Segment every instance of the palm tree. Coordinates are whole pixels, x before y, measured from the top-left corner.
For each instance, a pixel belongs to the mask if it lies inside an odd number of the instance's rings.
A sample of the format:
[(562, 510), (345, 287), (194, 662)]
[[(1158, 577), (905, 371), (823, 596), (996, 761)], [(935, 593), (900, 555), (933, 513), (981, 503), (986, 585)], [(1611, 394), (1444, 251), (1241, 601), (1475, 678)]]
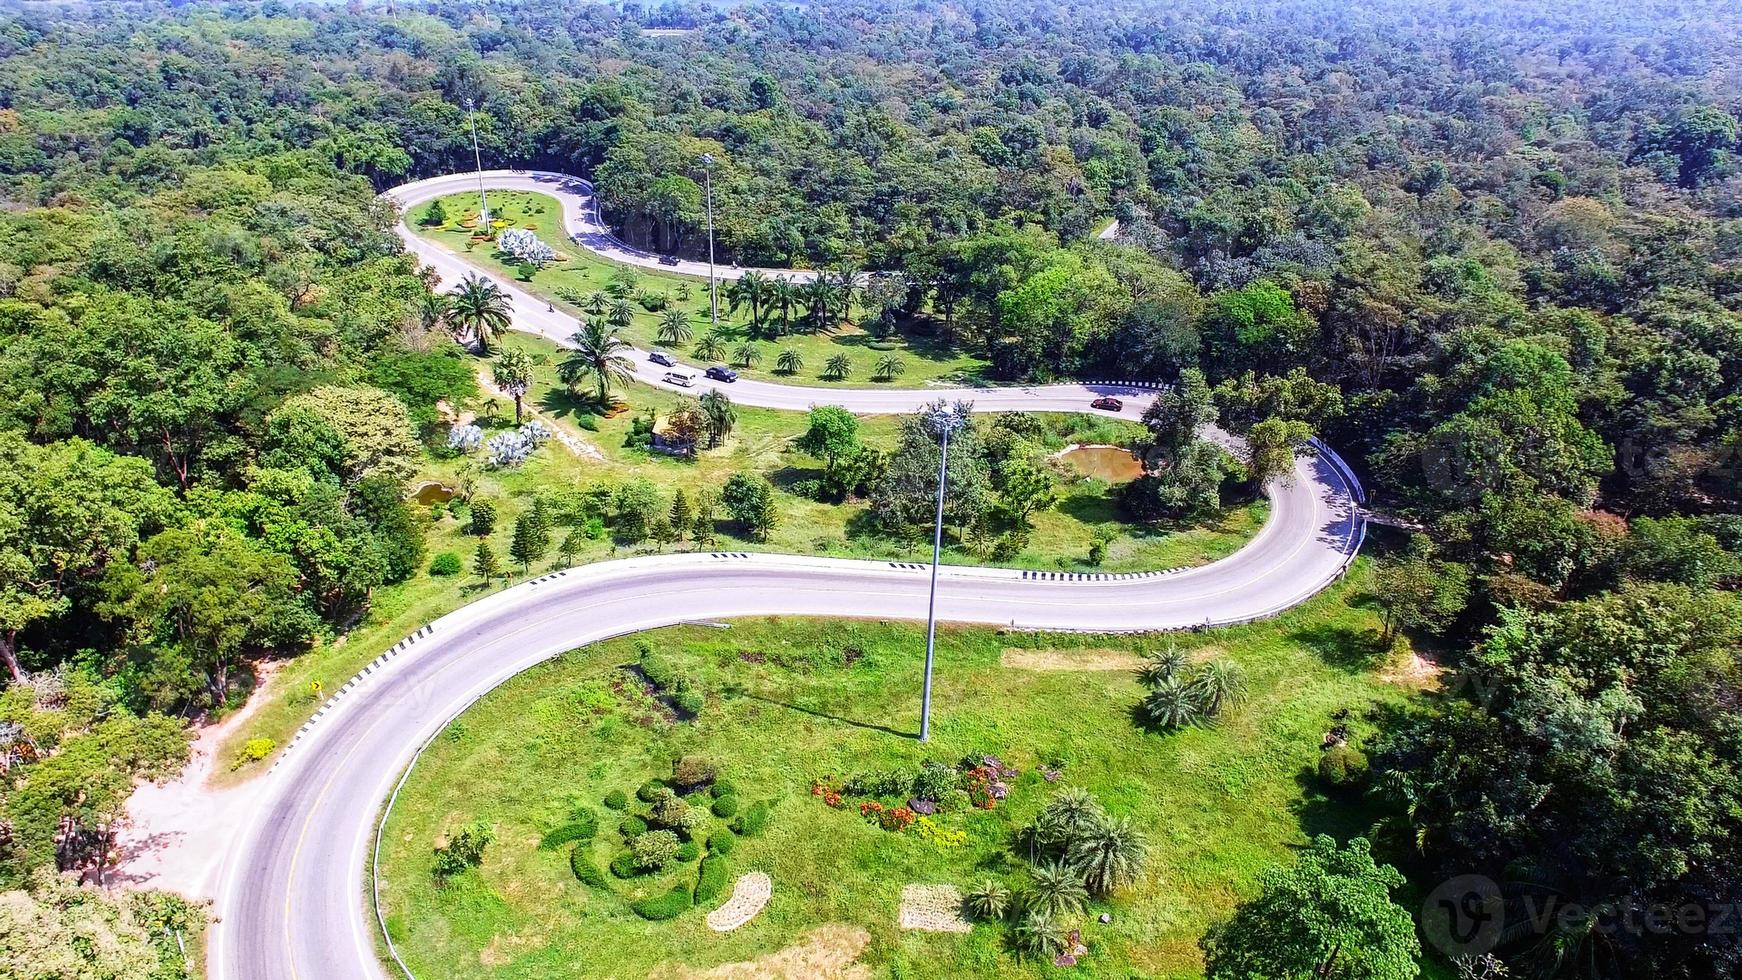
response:
[(803, 366), (803, 358), (797, 351), (791, 348), (784, 348), (779, 352), (775, 364), (777, 372), (787, 375), (796, 374)]
[(634, 362), (625, 354), (631, 346), (616, 335), (616, 329), (600, 319), (581, 320), (580, 329), (568, 339), (574, 350), (558, 365), (559, 378), (572, 389), (582, 379), (591, 377), (596, 385), (597, 399), (601, 407), (608, 405), (611, 386), (618, 381), (626, 382), (634, 377)]
[(1224, 708), (1235, 706), (1244, 700), (1246, 688), (1244, 674), (1238, 666), (1226, 660), (1217, 660), (1205, 665), (1191, 681), (1191, 686), (1206, 716), (1217, 716)]
[(801, 297), (810, 316), (814, 329), (827, 330), (834, 326), (836, 315), (841, 306), (842, 295), (837, 285), (825, 275), (820, 274), (800, 289)]
[(780, 331), (782, 335), (790, 333), (792, 307), (802, 305), (802, 294), (799, 286), (787, 279), (777, 279), (771, 284), (769, 302), (780, 310)]
[(421, 328), (426, 331), (433, 331), (444, 326), (450, 311), (450, 301), (448, 296), (426, 291), (420, 297), (416, 306)]
[(531, 359), (525, 352), (517, 349), (507, 349), (499, 355), (492, 367), (492, 380), (495, 387), (512, 397), (515, 405), (515, 423), (518, 427), (522, 421), (522, 401), (533, 380), (533, 367)]
[(757, 345), (752, 341), (747, 340), (739, 344), (733, 351), (734, 360), (742, 367), (749, 368), (762, 360), (762, 355)]
[(985, 921), (994, 921), (1002, 919), (1011, 907), (1012, 896), (1009, 888), (996, 880), (988, 879), (967, 894), (965, 901), (968, 909), (975, 918)]
[(619, 298), (611, 302), (607, 315), (607, 320), (611, 325), (621, 328), (627, 327), (632, 323), (634, 315), (634, 307), (628, 299)]
[(691, 339), (692, 335), (691, 320), (690, 315), (676, 307), (670, 307), (662, 315), (656, 336), (657, 342), (665, 346), (674, 347)]
[(1049, 861), (1033, 868), (1033, 883), (1027, 894), (1025, 905), (1030, 913), (1038, 912), (1053, 916), (1080, 911), (1085, 906), (1088, 895), (1081, 876), (1074, 867), (1062, 861)]
[(1152, 687), (1181, 674), (1187, 662), (1187, 658), (1170, 644), (1167, 650), (1154, 653), (1148, 656), (1138, 671), (1138, 679), (1145, 687)]
[(826, 380), (844, 380), (851, 374), (851, 361), (845, 353), (839, 353), (832, 356), (826, 361), (822, 375)]
[(1134, 881), (1139, 873), (1147, 850), (1147, 844), (1128, 819), (1103, 816), (1093, 820), (1070, 847), (1066, 860), (1083, 876), (1087, 889), (1099, 895), (1105, 895)]
[(756, 332), (762, 324), (762, 308), (769, 295), (769, 279), (755, 270), (750, 270), (726, 286), (724, 290), (729, 302), (729, 312), (736, 313), (741, 306), (748, 306), (750, 313), (750, 325), (752, 332)]
[(694, 354), (698, 359), (706, 361), (717, 361), (723, 359), (725, 355), (724, 339), (715, 331), (709, 331), (698, 340), (693, 350)]
[(1067, 848), (1103, 816), (1102, 809), (1091, 793), (1080, 787), (1069, 787), (1059, 792), (1043, 807), (1034, 824), (1034, 836), (1039, 843)]
[(904, 373), (906, 364), (894, 354), (884, 354), (875, 365), (874, 380), (887, 382)]
[(699, 404), (706, 423), (710, 448), (718, 445), (728, 437), (735, 426), (736, 418), (734, 407), (729, 397), (717, 389), (711, 389), (700, 396)]
[(482, 354), (489, 355), (491, 338), (509, 329), (512, 300), (496, 283), (475, 274), (469, 274), (448, 293), (447, 320), (456, 333), (456, 340), (469, 334), (475, 338)]
[(850, 316), (852, 304), (860, 295), (862, 291), (860, 286), (861, 274), (860, 269), (852, 262), (842, 262), (835, 267), (832, 277), (827, 273), (822, 274), (825, 278), (832, 278), (832, 282), (839, 295), (839, 308), (843, 316)]
[(1063, 950), (1068, 940), (1068, 934), (1052, 915), (1039, 912), (1029, 912), (1017, 925), (1014, 931), (1016, 941), (1022, 950), (1039, 957), (1054, 956)]
[(1203, 709), (1196, 692), (1176, 675), (1155, 684), (1141, 702), (1140, 711), (1152, 724), (1166, 731), (1198, 723), (1203, 717)]
[(583, 310), (594, 317), (602, 317), (611, 307), (611, 297), (602, 290), (594, 290), (585, 299), (581, 305)]

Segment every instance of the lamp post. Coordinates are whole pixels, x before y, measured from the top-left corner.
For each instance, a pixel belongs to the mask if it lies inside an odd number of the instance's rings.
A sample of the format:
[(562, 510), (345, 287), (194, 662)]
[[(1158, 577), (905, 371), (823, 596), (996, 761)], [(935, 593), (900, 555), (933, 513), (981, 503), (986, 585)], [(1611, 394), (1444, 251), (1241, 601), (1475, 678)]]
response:
[(941, 439), (933, 555), (928, 606), (928, 626), (925, 657), (920, 729), (918, 738), (922, 742), (928, 741), (935, 643), (937, 578), (941, 554), (941, 538), (947, 471), (947, 455), (950, 435), (967, 423), (967, 406), (959, 403), (954, 409), (939, 407), (928, 413), (928, 420)]
[(490, 215), (481, 164), (481, 156), (475, 123), (473, 99), (467, 97), (465, 101), (473, 146), (481, 201), (481, 223), (486, 236), (490, 231)]
[(710, 295), (710, 324), (712, 329), (717, 330), (718, 326), (717, 294), (715, 270), (713, 205), (711, 185), (711, 170), (715, 160), (710, 153), (704, 153), (701, 159), (703, 165), (706, 191), (708, 234), (709, 289)]

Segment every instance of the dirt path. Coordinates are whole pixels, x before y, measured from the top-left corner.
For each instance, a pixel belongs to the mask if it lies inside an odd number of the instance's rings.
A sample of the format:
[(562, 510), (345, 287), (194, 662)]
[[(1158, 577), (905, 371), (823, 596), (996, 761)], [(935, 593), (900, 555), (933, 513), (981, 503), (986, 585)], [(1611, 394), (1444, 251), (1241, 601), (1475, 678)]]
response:
[(243, 707), (220, 722), (198, 729), (189, 763), (178, 777), (164, 784), (141, 783), (127, 802), (128, 822), (117, 837), (121, 860), (107, 880), (120, 887), (166, 889), (192, 899), (214, 899), (222, 864), (235, 834), (246, 824), (261, 795), (263, 780), (255, 778), (236, 786), (219, 789), (210, 786), (210, 777), (228, 761), (218, 759), (217, 751), (231, 733), (244, 724), (266, 700), (278, 664), (263, 664), (255, 691)]

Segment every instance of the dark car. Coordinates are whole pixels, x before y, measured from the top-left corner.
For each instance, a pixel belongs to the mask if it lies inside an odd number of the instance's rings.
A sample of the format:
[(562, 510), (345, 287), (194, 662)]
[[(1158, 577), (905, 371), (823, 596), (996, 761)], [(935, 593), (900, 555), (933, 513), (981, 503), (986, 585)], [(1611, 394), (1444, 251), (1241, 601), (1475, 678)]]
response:
[(1095, 409), (1104, 410), (1114, 412), (1122, 412), (1123, 404), (1121, 400), (1110, 396), (1104, 396), (1091, 401), (1091, 407)]
[(660, 255), (658, 262), (663, 265), (674, 266), (678, 264), (679, 260), (675, 255)]
[(738, 377), (736, 372), (724, 366), (716, 365), (706, 369), (705, 373), (706, 377), (718, 381), (730, 383), (736, 381)]
[(671, 356), (665, 353), (656, 351), (649, 354), (648, 360), (652, 363), (668, 367), (674, 367), (675, 363)]

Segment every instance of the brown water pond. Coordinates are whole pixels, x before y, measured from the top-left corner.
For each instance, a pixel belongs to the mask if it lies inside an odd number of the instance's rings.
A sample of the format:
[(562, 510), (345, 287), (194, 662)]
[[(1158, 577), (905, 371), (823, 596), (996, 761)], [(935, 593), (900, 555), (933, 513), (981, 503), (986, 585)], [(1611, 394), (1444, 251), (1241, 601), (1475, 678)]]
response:
[(453, 499), (456, 494), (457, 490), (442, 483), (433, 481), (423, 483), (417, 487), (411, 495), (411, 499), (420, 504), (445, 503)]
[(1129, 451), (1123, 448), (1106, 446), (1078, 446), (1063, 452), (1059, 457), (1065, 464), (1082, 474), (1112, 483), (1130, 482), (1142, 475), (1142, 467)]

